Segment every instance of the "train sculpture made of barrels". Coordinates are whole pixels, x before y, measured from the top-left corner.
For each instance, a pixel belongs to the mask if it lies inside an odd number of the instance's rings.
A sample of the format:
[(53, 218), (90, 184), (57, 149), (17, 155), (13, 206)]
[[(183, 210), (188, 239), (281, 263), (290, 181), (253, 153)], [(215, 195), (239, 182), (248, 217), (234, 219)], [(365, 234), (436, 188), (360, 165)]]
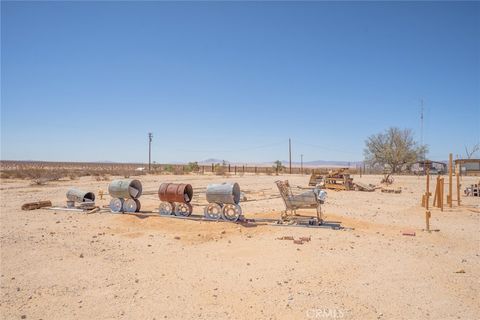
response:
[(139, 212), (141, 207), (140, 201), (138, 199), (142, 193), (142, 185), (139, 180), (131, 179), (122, 179), (120, 180), (114, 180), (109, 184), (108, 189), (109, 194), (112, 198), (109, 205), (111, 212)]
[[(211, 220), (217, 220), (221, 218), (228, 221), (237, 221), (242, 215), (242, 210), (239, 204), (241, 195), (239, 183), (224, 183), (220, 184), (211, 184), (207, 186), (206, 193), (206, 199), (208, 203), (204, 209), (204, 217)], [(158, 194), (161, 201), (158, 212), (162, 215), (190, 216), (194, 208), (190, 203), (193, 197), (193, 187), (189, 184), (162, 183), (160, 186)]]

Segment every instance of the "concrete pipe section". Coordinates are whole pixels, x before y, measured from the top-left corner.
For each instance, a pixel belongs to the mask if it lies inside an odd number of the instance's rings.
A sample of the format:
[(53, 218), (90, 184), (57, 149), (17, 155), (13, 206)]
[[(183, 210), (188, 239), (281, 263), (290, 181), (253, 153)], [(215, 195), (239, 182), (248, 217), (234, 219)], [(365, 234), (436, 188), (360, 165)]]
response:
[(162, 183), (159, 188), (158, 195), (161, 202), (159, 208), (159, 213), (162, 215), (169, 215), (174, 214), (178, 216), (188, 216), (192, 214), (193, 209), (190, 203), (193, 197), (193, 187), (189, 184)]
[(122, 179), (118, 180), (115, 180), (110, 183), (108, 187), (108, 191), (111, 197), (113, 198), (110, 203), (110, 208), (112, 212), (136, 212), (140, 211), (141, 205), (138, 199), (142, 193), (142, 185), (139, 180), (131, 179)]
[(223, 183), (221, 184), (211, 184), (207, 186), (206, 195), (206, 199), (209, 204), (204, 209), (204, 214), (206, 218), (218, 220), (220, 217), (229, 221), (237, 221), (242, 215), (242, 210), (239, 204), (241, 195), (240, 186), (236, 183)]

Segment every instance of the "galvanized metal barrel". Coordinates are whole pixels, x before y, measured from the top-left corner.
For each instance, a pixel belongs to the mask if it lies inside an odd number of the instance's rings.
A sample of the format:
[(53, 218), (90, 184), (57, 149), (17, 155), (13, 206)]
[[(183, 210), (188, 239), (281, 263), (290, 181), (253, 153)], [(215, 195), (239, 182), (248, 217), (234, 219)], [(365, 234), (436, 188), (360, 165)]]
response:
[(188, 203), (192, 200), (193, 194), (193, 187), (189, 184), (164, 183), (162, 182), (159, 189), (158, 194), (161, 201), (172, 202), (184, 203)]
[(116, 198), (122, 198), (127, 199), (129, 198), (136, 199), (140, 197), (142, 193), (142, 185), (139, 180), (131, 179), (123, 179), (119, 180), (115, 180), (110, 183), (108, 187), (108, 191), (111, 197)]
[(68, 190), (66, 194), (66, 196), (69, 201), (80, 202), (94, 202), (95, 200), (95, 196), (93, 192), (88, 192), (72, 188), (73, 189)]
[(209, 203), (228, 204), (238, 204), (240, 201), (240, 188), (238, 183), (223, 183), (221, 184), (211, 184), (207, 186), (206, 194), (206, 198)]

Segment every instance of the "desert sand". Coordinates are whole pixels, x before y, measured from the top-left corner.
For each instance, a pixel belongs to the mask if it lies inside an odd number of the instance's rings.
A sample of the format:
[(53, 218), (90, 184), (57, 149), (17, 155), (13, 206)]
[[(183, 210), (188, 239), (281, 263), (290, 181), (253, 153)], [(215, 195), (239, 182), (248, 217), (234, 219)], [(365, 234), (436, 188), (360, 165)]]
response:
[[(480, 245), (479, 198), (462, 197), (462, 207), (432, 209), (431, 228), (440, 230), (432, 233), (421, 231), (425, 226), (424, 209), (419, 206), (426, 177), (396, 176), (393, 187), (402, 187), (401, 194), (349, 191), (328, 191), (328, 199), (323, 207), (326, 221), (338, 221), (346, 229), (340, 230), (259, 225), (249, 227), (234, 223), (189, 221), (149, 215), (112, 214), (103, 212), (91, 214), (46, 209), (23, 211), (19, 207), (27, 201), (50, 200), (57, 206), (65, 206), (65, 193), (71, 186), (90, 191), (107, 190), (108, 181), (97, 181), (91, 177), (51, 182), (43, 186), (33, 186), (25, 180), (1, 180), (1, 276), (0, 313), (2, 319), (331, 319), (478, 319), (480, 312)], [(196, 191), (194, 213), (201, 214), (205, 188), (210, 182), (237, 181), (249, 200), (241, 204), (247, 218), (279, 217), (284, 206), (273, 181), (287, 178), (292, 185), (308, 186), (308, 175), (281, 176), (251, 175), (222, 177), (213, 175), (147, 175), (139, 177), (147, 194), (141, 196), (142, 210), (157, 210), (159, 201), (155, 193), (161, 182), (190, 182)], [(278, 238), (284, 236), (311, 236), (311, 241), (300, 245)], [(382, 176), (369, 175), (364, 177), (354, 176), (355, 181), (378, 184)], [(479, 177), (462, 177), (463, 186), (476, 182)], [(301, 210), (300, 214), (315, 216), (314, 210)], [(415, 230), (415, 236), (401, 235), (404, 230)], [(110, 199), (108, 195), (96, 204), (107, 205)]]

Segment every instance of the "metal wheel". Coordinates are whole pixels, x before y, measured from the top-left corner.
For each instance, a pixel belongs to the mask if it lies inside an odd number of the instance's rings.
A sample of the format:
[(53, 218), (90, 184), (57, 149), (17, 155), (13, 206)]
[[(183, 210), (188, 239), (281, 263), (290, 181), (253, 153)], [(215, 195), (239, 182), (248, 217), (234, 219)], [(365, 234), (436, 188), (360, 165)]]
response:
[(220, 219), (220, 218), (222, 214), (222, 208), (219, 204), (213, 203), (211, 203), (207, 205), (204, 210), (204, 214), (205, 218), (217, 220)]
[(236, 204), (227, 204), (223, 207), (222, 214), (222, 218), (229, 221), (237, 221), (240, 217), (242, 214), (242, 210), (240, 206)]
[(141, 204), (139, 200), (138, 199), (134, 199), (135, 202), (137, 207), (136, 212), (139, 212), (141, 208)]
[(123, 211), (126, 212), (132, 213), (137, 211), (137, 204), (135, 200), (133, 199), (126, 199), (123, 204)]
[(171, 215), (173, 212), (173, 206), (171, 203), (167, 202), (161, 202), (159, 206), (159, 211), (160, 215)]
[(193, 209), (191, 204), (189, 203), (177, 203), (176, 202), (174, 211), (176, 216), (188, 216), (192, 213)]
[(111, 211), (117, 213), (122, 211), (122, 207), (123, 207), (124, 200), (120, 198), (113, 198), (110, 202), (109, 206)]

